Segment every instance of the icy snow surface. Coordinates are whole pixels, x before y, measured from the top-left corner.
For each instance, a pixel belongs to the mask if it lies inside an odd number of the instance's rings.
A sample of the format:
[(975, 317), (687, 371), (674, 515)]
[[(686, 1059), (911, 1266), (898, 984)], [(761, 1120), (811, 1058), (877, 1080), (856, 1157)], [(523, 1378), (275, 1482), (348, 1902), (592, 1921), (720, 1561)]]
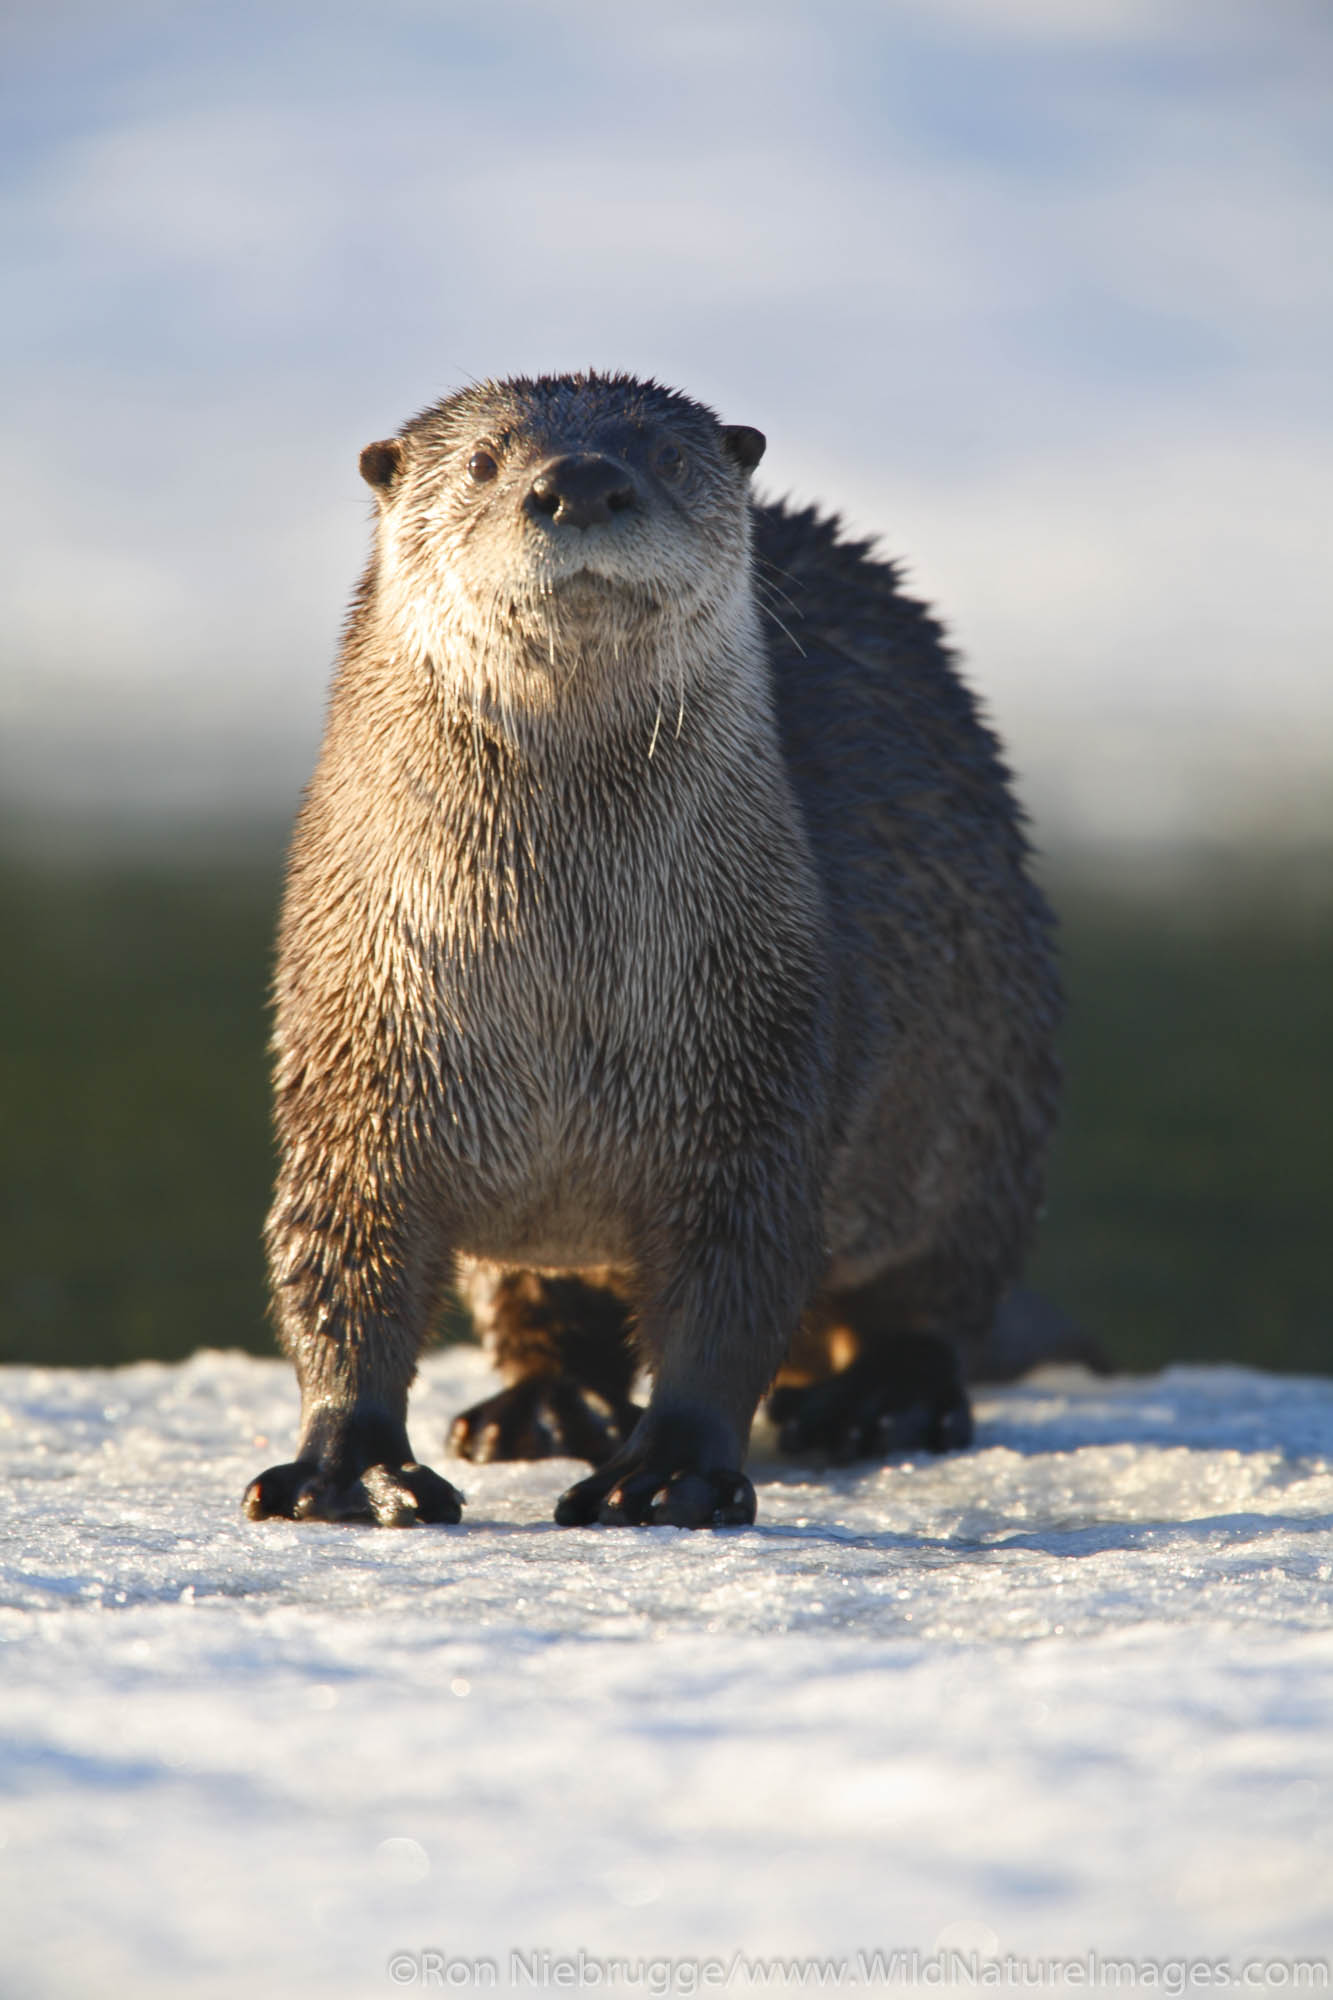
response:
[(959, 1942), (997, 1953), (1327, 1954), (1333, 1947), (1333, 1382), (1198, 1368), (1102, 1383), (1073, 1370), (980, 1398), (978, 1447), (953, 1458), (822, 1473), (756, 1453), (760, 1522), (752, 1531), (557, 1530), (549, 1518), (571, 1464), (453, 1468), (442, 1457), (446, 1421), (490, 1380), (479, 1354), (454, 1350), (428, 1360), (413, 1400), (413, 1443), (469, 1495), (462, 1527), (398, 1532), (242, 1521), (236, 1503), (249, 1475), (291, 1451), (297, 1399), (287, 1366), (226, 1353), (120, 1371), (0, 1370), (0, 1445), (10, 1466), (0, 1611), (3, 1721), (0, 1988), (7, 1995), (377, 1995), (422, 1987), (420, 1952), (496, 1959), (504, 1985), (512, 1952), (841, 1954)]

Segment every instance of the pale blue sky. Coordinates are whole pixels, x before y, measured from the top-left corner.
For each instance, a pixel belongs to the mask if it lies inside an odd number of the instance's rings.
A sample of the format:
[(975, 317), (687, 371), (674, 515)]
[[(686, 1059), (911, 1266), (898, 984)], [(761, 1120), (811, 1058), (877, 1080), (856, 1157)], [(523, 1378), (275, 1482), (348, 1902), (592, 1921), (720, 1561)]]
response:
[(656, 373), (769, 433), (768, 485), (839, 505), (907, 562), (952, 626), (1052, 829), (1087, 834), (1223, 830), (1324, 813), (1333, 790), (1333, 10), (1316, 0), (905, 0), (650, 7), (596, 0), (316, 5), (20, 5), (0, 27), (5, 491), (8, 651), (0, 771), (14, 800), (284, 812), (310, 758), (340, 616), (367, 539), (357, 448), (468, 375), (598, 364)]

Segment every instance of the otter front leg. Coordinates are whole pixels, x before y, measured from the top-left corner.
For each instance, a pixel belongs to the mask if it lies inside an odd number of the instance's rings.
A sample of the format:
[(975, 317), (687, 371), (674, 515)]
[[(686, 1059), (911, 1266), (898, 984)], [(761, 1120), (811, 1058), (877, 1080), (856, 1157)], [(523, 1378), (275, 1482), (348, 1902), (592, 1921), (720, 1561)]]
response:
[(756, 1518), (755, 1492), (742, 1469), (755, 1408), (778, 1366), (813, 1284), (814, 1252), (803, 1220), (786, 1239), (791, 1248), (781, 1253), (782, 1234), (749, 1229), (731, 1246), (715, 1238), (643, 1308), (639, 1338), (653, 1361), (654, 1386), (650, 1404), (624, 1446), (600, 1470), (568, 1490), (557, 1504), (555, 1519), (560, 1525), (669, 1525), (699, 1528), (749, 1524)]
[(249, 1483), (243, 1511), (253, 1520), (273, 1517), (396, 1526), (459, 1521), (463, 1498), (449, 1483), (414, 1458), (405, 1426), (407, 1398), (438, 1279), (410, 1254), (402, 1219), (343, 1189), (298, 1189), (284, 1183), (269, 1219), (268, 1240), (276, 1309), (284, 1345), (295, 1361), (302, 1392), (302, 1429), (295, 1460), (269, 1468)]
[(741, 1467), (748, 1441), (748, 1423), (742, 1432), (693, 1399), (676, 1406), (654, 1400), (624, 1447), (601, 1470), (567, 1490), (557, 1503), (554, 1518), (559, 1525), (662, 1525), (697, 1528), (749, 1525), (756, 1519), (756, 1498), (753, 1486)]

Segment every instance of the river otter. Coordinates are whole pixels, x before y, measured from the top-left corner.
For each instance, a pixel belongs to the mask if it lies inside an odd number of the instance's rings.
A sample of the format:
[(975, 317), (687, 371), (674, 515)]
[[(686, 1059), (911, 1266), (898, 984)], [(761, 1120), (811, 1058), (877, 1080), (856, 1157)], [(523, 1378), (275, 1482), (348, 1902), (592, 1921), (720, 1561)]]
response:
[[(785, 1446), (845, 1457), (966, 1444), (972, 1429), (958, 1352), (983, 1338), (1030, 1239), (1057, 1093), (1052, 917), (1026, 872), (1027, 848), (1001, 756), (926, 609), (900, 592), (893, 568), (813, 511), (750, 500), (764, 437), (650, 381), (593, 374), (481, 383), (430, 407), (360, 458), (379, 505), (375, 551), (352, 604), (320, 760), (297, 820), (281, 922), (274, 1045), (281, 1168), (267, 1235), (277, 1320), (302, 1384), (298, 1456), (251, 1481), (248, 1515), (401, 1523), (457, 1521), (462, 1496), (413, 1456), (404, 1423), (408, 1388), (442, 1290), (458, 1270), (507, 1385), (455, 1425), (454, 1447), (472, 1457), (572, 1452), (597, 1467), (559, 1500), (556, 1521), (719, 1525), (752, 1521), (755, 1494), (741, 1467), (756, 1406), (787, 1363), (771, 1405)], [(653, 1376), (646, 1410), (630, 1401), (636, 1358)]]

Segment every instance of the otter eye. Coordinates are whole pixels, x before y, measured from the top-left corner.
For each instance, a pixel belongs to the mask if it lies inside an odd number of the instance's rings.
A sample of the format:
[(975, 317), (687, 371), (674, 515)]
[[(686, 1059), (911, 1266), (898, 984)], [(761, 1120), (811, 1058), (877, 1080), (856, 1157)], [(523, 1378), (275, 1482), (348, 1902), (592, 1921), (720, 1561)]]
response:
[(684, 468), (684, 455), (674, 443), (666, 442), (658, 450), (655, 461), (656, 469), (661, 476), (669, 479), (677, 477)]
[(497, 460), (491, 452), (485, 449), (479, 448), (472, 453), (467, 466), (468, 476), (476, 483), (486, 483), (495, 477), (498, 472)]

